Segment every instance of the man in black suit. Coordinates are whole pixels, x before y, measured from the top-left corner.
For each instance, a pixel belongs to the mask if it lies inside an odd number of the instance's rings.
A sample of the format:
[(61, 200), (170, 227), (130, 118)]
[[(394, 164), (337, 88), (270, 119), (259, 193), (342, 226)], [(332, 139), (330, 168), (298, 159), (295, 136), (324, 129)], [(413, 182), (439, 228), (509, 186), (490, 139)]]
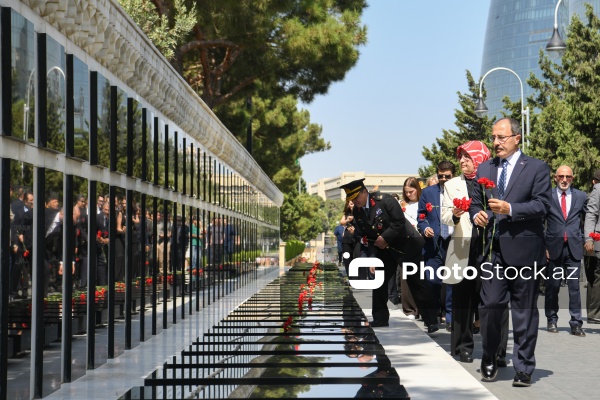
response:
[(104, 201), (103, 205), (102, 212), (96, 216), (97, 220), (97, 231), (95, 235), (96, 236), (97, 250), (97, 265), (96, 284), (100, 286), (108, 285), (108, 266), (107, 268), (108, 256), (109, 230), (109, 203)]
[(547, 328), (549, 333), (558, 333), (557, 323), (558, 319), (557, 313), (559, 309), (558, 296), (562, 280), (566, 277), (569, 293), (569, 310), (571, 317), (569, 322), (572, 334), (581, 337), (586, 336), (582, 329), (581, 299), (579, 282), (581, 263), (583, 256), (583, 224), (585, 216), (585, 206), (587, 198), (585, 193), (571, 186), (573, 175), (572, 169), (565, 165), (558, 168), (555, 175), (556, 189), (552, 191), (552, 199), (549, 213), (546, 218), (547, 223), (546, 234), (546, 247), (549, 261), (549, 265), (546, 283), (545, 304), (545, 314), (547, 318)]
[(541, 270), (546, 262), (544, 236), (544, 218), (549, 210), (551, 198), (550, 170), (546, 162), (524, 155), (520, 150), (521, 131), (518, 121), (510, 118), (503, 118), (494, 123), (491, 140), (496, 154), (495, 158), (480, 165), (475, 179), (488, 178), (495, 186), (492, 190), (481, 185), (481, 190), (474, 190), (470, 213), (473, 223), (483, 229), (487, 246), (483, 254), (490, 255), (489, 263), (482, 265), (482, 279), (480, 313), (483, 354), (481, 364), (481, 374), (484, 381), (494, 380), (497, 374), (497, 358), (501, 342), (502, 316), (509, 300), (511, 304), (514, 343), (512, 360), (516, 373), (512, 386), (530, 386), (532, 374), (536, 365), (534, 352), (536, 347), (539, 317), (537, 305), (538, 287), (535, 277), (535, 269)]
[[(368, 243), (367, 257), (377, 257), (384, 263), (384, 283), (378, 288), (373, 290), (372, 303), (373, 327), (380, 327), (389, 326), (389, 310), (387, 306), (388, 296), (388, 283), (396, 271), (398, 266), (405, 262), (419, 264), (424, 241), (422, 237), (410, 223), (406, 220), (400, 204), (390, 194), (369, 193), (363, 183), (364, 179), (360, 179), (341, 186), (346, 192), (346, 201), (353, 201), (354, 205), (352, 213), (357, 227), (366, 238)], [(429, 333), (437, 331), (437, 317), (431, 293), (430, 283), (425, 279), (419, 279), (419, 274), (406, 276), (409, 286)]]

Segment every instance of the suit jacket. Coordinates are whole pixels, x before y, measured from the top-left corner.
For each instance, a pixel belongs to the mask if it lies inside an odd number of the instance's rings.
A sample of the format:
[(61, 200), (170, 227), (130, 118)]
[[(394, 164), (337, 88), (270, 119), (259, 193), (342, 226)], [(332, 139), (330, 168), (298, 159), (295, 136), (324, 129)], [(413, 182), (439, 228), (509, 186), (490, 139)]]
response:
[[(514, 266), (533, 266), (535, 261), (541, 266), (546, 264), (544, 232), (544, 219), (550, 207), (551, 193), (550, 169), (546, 162), (521, 154), (516, 161), (504, 194), (504, 200), (512, 206), (512, 216), (506, 215), (495, 215), (484, 202), (484, 190), (474, 190), (470, 211), (471, 221), (480, 210), (485, 210), (488, 216), (488, 224), (485, 234), (487, 243), (491, 243), (494, 223), (499, 238), (500, 250), (505, 262)], [(475, 180), (485, 177), (497, 184), (498, 178), (499, 156), (479, 165)], [(498, 198), (498, 192), (496, 187), (485, 190), (486, 199)]]
[[(600, 183), (595, 185), (594, 186), (592, 191), (589, 195), (585, 209), (586, 215), (585, 214), (584, 232), (584, 236), (585, 240), (592, 240), (588, 235), (595, 232), (599, 234), (600, 230)], [(596, 252), (600, 252), (600, 242), (594, 242), (594, 248)]]
[(547, 216), (546, 235), (546, 247), (548, 251), (550, 260), (558, 258), (561, 254), (564, 241), (564, 235), (566, 231), (568, 240), (567, 242), (572, 256), (579, 261), (583, 258), (583, 221), (585, 217), (585, 205), (587, 197), (585, 193), (575, 188), (571, 188), (571, 205), (568, 211), (568, 215), (567, 220), (564, 219), (561, 206), (561, 199), (558, 197), (556, 189), (552, 189), (552, 199), (550, 209)]
[[(432, 228), (434, 232), (434, 237), (430, 238), (425, 238), (425, 243), (423, 253), (425, 260), (435, 257), (437, 250), (437, 243), (441, 230), (440, 221), (441, 217), (440, 210), (441, 209), (440, 198), (441, 189), (439, 184), (437, 184), (423, 189), (418, 205), (417, 218), (418, 218), (418, 230), (424, 235), (424, 231), (428, 227)], [(432, 211), (426, 211), (426, 203), (430, 203), (433, 207)], [(418, 217), (418, 216), (425, 213), (425, 220)]]
[[(442, 206), (442, 222), (449, 226), (455, 226), (448, 246), (445, 263), (447, 267), (451, 268), (456, 264), (460, 267), (465, 267), (468, 265), (472, 231), (473, 226), (468, 213), (462, 214), (457, 224), (453, 218), (454, 199), (469, 198), (466, 182), (463, 175), (452, 179), (446, 182), (444, 188), (445, 188)], [(452, 284), (460, 282), (460, 280), (454, 280), (453, 273), (449, 278), (444, 280), (445, 283)]]
[[(421, 236), (405, 217), (401, 207), (397, 200), (388, 194), (380, 194), (379, 192), (369, 193), (369, 207), (367, 212), (354, 206), (353, 213), (355, 220), (355, 224), (362, 234), (368, 238), (369, 255), (385, 253), (395, 258), (398, 264), (416, 254), (420, 254), (423, 244), (423, 239)], [(389, 245), (389, 249), (377, 249), (372, 245), (378, 236), (382, 236)]]

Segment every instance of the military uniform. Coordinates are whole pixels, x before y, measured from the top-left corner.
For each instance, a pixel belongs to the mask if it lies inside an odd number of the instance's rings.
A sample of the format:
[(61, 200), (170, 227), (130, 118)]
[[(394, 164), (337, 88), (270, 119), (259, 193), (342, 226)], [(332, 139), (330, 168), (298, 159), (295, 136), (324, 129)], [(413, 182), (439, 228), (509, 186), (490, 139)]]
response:
[[(368, 242), (368, 257), (378, 257), (384, 264), (384, 284), (377, 289), (373, 289), (372, 306), (373, 321), (386, 327), (389, 319), (389, 311), (387, 306), (388, 296), (388, 282), (393, 276), (398, 266), (405, 262), (410, 262), (418, 265), (421, 260), (421, 252), (424, 242), (422, 237), (406, 219), (399, 203), (390, 194), (369, 193), (365, 207), (354, 207), (353, 212), (357, 227), (361, 231), (363, 236), (362, 240)], [(430, 284), (426, 279), (421, 280), (418, 274), (407, 276), (407, 282), (418, 306), (426, 326), (430, 327), (430, 331), (437, 331), (437, 320), (433, 306)], [(364, 186), (361, 179), (342, 186), (351, 200), (357, 197)], [(389, 244), (386, 249), (377, 248), (374, 243), (380, 235)]]

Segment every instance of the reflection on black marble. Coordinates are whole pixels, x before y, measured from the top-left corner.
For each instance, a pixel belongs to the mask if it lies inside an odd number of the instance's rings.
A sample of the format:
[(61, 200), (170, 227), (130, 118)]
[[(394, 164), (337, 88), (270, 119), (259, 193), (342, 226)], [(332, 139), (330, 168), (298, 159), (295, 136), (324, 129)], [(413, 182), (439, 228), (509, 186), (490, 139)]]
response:
[(343, 282), (336, 266), (325, 266), (316, 278), (324, 283), (315, 290), (309, 302), (299, 300), (311, 266), (294, 267), (280, 280), (276, 280), (235, 310), (217, 326), (185, 349), (171, 361), (146, 378), (144, 388), (134, 388), (122, 399), (163, 398), (174, 398), (179, 395), (186, 397), (211, 399), (230, 398), (303, 398), (308, 399), (339, 398), (409, 398), (396, 372), (348, 287)]

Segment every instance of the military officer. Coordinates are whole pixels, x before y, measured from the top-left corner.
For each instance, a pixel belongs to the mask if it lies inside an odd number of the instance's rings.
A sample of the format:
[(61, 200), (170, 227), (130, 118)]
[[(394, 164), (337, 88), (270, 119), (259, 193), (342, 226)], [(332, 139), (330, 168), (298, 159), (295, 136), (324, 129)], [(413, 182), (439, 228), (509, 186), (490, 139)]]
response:
[[(421, 260), (421, 252), (424, 242), (422, 237), (405, 218), (399, 203), (390, 195), (377, 192), (370, 193), (363, 184), (364, 179), (359, 179), (346, 184), (340, 187), (346, 192), (346, 201), (353, 201), (355, 206), (352, 212), (357, 226), (364, 236), (362, 240), (367, 242), (368, 248), (367, 256), (380, 258), (384, 265), (384, 283), (378, 288), (373, 290), (372, 303), (372, 310), (373, 320), (370, 325), (374, 327), (380, 327), (389, 326), (389, 311), (387, 306), (388, 296), (388, 282), (399, 264), (410, 262), (418, 265)], [(437, 331), (437, 319), (430, 294), (431, 290), (429, 282), (425, 279), (420, 279), (420, 273), (406, 276), (409, 285), (429, 333)]]

